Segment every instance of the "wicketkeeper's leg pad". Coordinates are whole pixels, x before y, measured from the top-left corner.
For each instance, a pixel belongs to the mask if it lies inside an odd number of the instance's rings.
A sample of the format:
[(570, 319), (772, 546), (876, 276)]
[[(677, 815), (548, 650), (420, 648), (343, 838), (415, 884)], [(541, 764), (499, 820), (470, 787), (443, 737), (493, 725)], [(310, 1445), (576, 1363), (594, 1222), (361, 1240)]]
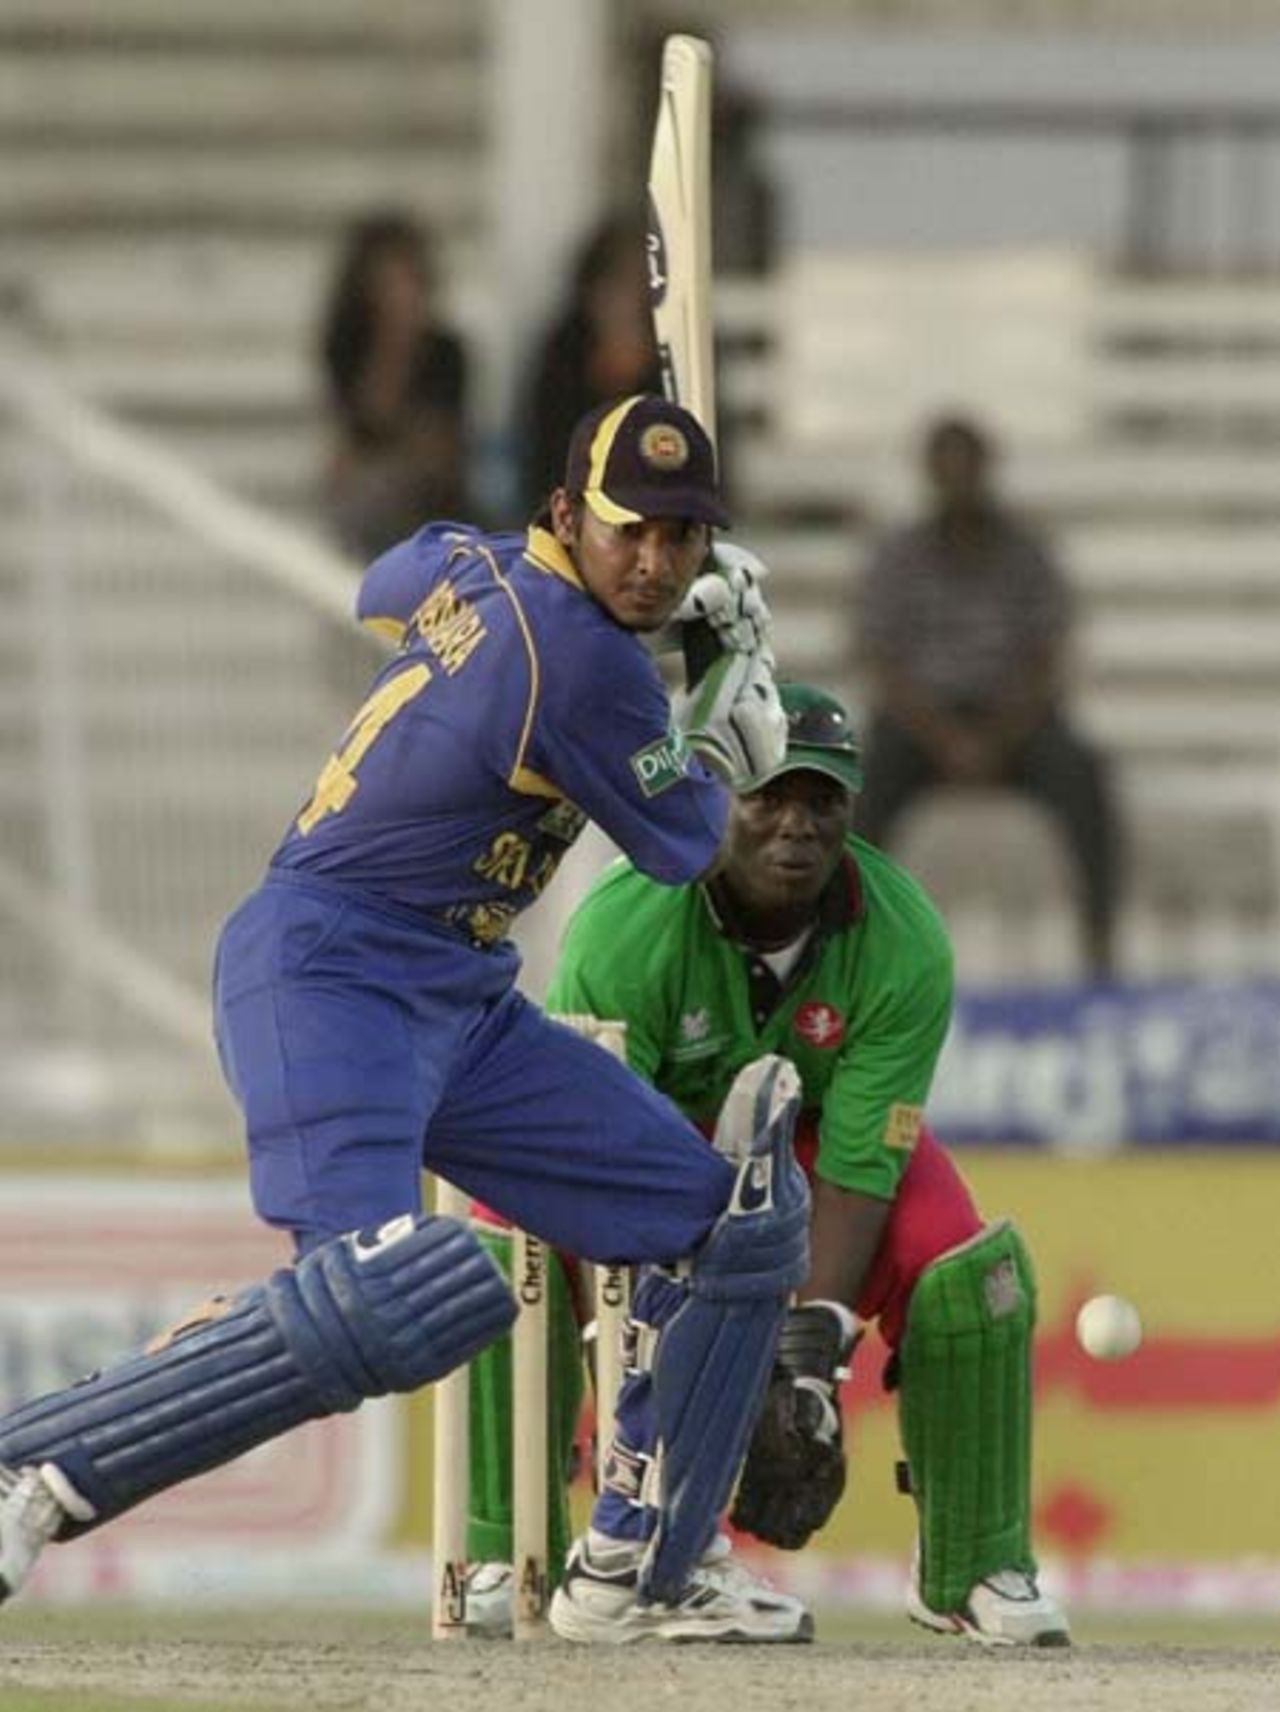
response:
[(514, 1298), (500, 1270), (464, 1225), (450, 1218), (405, 1215), (379, 1227), (334, 1239), (232, 1298), (215, 1298), (132, 1357), (67, 1389), (33, 1401), (0, 1421), (0, 1460), (12, 1465), (53, 1463), (93, 1513), (92, 1521), (67, 1526), (63, 1537), (110, 1519), (151, 1495), (223, 1464), (307, 1420), (353, 1410), (365, 1398), (413, 1390), (445, 1375), (507, 1329), (515, 1316)]
[[(752, 1140), (737, 1175), (728, 1206), (696, 1253), (675, 1272), (653, 1268), (640, 1278), (633, 1301), (629, 1366), (617, 1409), (615, 1437), (594, 1522), (605, 1532), (647, 1533), (650, 1541), (639, 1575), (642, 1595), (670, 1602), (678, 1597), (712, 1538), (736, 1477), (769, 1375), (789, 1293), (803, 1282), (808, 1270), (809, 1191), (790, 1147), (799, 1100), (793, 1069), (782, 1059), (747, 1067), (769, 1086), (759, 1108), (768, 1121)], [(622, 1503), (632, 1505), (632, 1526), (618, 1526)]]
[(1031, 1352), (1036, 1300), (1032, 1263), (1016, 1228), (1001, 1220), (937, 1259), (921, 1273), (911, 1296), (900, 1350), (900, 1427), (919, 1519), (920, 1590), (924, 1603), (939, 1614), (961, 1609), (975, 1583), (1002, 1568), (1036, 1571), (1030, 1546)]

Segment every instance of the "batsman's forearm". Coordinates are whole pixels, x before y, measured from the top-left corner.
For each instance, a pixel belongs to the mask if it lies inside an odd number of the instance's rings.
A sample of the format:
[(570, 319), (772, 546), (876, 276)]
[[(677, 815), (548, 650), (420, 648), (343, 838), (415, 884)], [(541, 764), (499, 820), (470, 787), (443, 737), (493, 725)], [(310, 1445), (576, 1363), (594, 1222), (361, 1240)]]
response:
[(815, 1177), (812, 1185), (811, 1252), (810, 1274), (799, 1293), (800, 1299), (837, 1301), (852, 1307), (862, 1291), (884, 1231), (891, 1204)]

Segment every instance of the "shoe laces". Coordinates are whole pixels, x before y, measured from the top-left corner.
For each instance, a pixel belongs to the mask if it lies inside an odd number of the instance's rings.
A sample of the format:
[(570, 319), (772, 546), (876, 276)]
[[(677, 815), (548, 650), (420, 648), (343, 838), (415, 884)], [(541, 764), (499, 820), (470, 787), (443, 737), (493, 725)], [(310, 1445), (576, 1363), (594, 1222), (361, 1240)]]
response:
[(1014, 1601), (1031, 1602), (1039, 1598), (1039, 1592), (1035, 1582), (1029, 1575), (1018, 1569), (1008, 1568), (996, 1572), (984, 1578), (983, 1584), (1001, 1597)]
[(695, 1577), (702, 1577), (721, 1590), (734, 1596), (750, 1595), (773, 1590), (767, 1579), (756, 1575), (733, 1556), (732, 1542), (726, 1535), (718, 1534), (695, 1567)]

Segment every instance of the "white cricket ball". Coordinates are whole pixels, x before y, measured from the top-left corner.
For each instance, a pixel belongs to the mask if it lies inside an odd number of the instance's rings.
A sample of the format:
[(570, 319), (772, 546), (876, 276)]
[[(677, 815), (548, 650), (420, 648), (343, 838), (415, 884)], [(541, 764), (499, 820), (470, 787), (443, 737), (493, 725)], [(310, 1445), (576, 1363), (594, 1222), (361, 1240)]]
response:
[(1078, 1312), (1076, 1323), (1076, 1337), (1086, 1353), (1099, 1360), (1119, 1360), (1133, 1353), (1141, 1343), (1142, 1331), (1140, 1316), (1132, 1303), (1116, 1295), (1098, 1295), (1085, 1302)]

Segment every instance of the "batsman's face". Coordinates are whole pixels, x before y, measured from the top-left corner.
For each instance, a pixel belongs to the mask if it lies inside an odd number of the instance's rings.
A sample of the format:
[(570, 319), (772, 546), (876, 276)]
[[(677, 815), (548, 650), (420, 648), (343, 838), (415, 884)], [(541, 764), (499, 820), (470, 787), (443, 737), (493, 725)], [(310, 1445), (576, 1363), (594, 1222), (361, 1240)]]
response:
[(552, 498), (552, 521), (558, 541), (570, 551), (585, 587), (619, 624), (632, 631), (645, 632), (660, 630), (671, 618), (701, 566), (709, 547), (709, 530), (704, 524), (682, 519), (649, 519), (627, 524), (607, 524), (584, 505), (575, 505), (561, 489)]
[(733, 800), (722, 877), (744, 908), (764, 912), (815, 905), (837, 866), (851, 822), (852, 799), (837, 781), (817, 771), (795, 770)]

